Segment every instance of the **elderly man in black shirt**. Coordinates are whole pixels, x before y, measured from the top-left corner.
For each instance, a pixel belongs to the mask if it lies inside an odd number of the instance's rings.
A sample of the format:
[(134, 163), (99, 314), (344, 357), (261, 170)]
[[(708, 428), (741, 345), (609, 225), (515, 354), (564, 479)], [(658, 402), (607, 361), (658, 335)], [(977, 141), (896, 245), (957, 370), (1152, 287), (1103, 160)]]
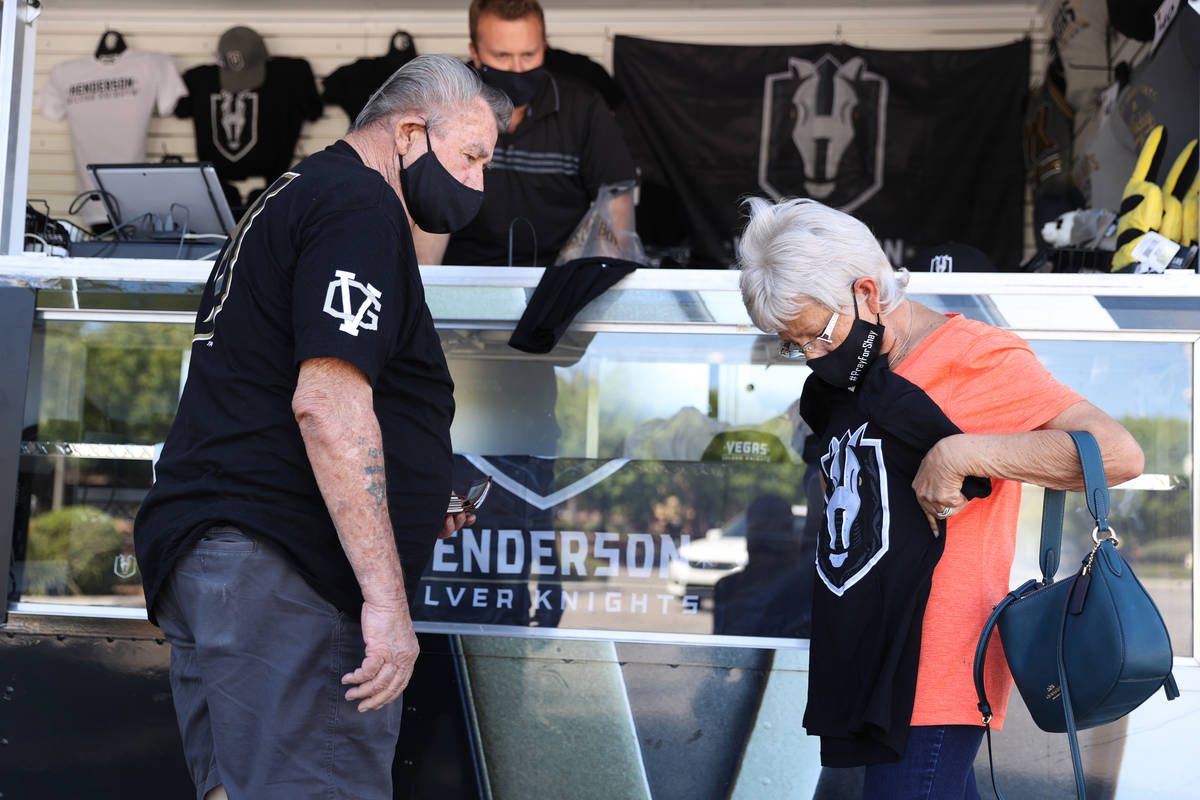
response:
[(469, 222), (482, 200), (483, 171), (511, 111), (511, 104), (457, 59), (425, 55), (401, 68), (375, 93), (347, 136), (285, 172), (250, 206), (210, 274), (197, 314), (188, 379), (150, 491), (136, 521), (135, 538), (150, 614), (172, 645), (171, 684), (186, 757), (200, 797), (307, 798), (391, 798), (391, 769), (400, 723), (400, 697), (419, 651), (406, 600), (438, 535), (448, 536), (469, 519), (447, 514), (452, 464), (449, 429), (453, 413), (452, 383), (423, 292), (410, 232), (415, 226), (449, 232)]
[(542, 266), (552, 264), (603, 185), (627, 184), (630, 189), (612, 203), (613, 226), (632, 232), (634, 228), (632, 186), (636, 179), (635, 166), (609, 108), (599, 93), (581, 83), (544, 69), (546, 47), (544, 13), (537, 0), (473, 0), (469, 12), (471, 60), (484, 82), (505, 92), (516, 106), (509, 126), (500, 134), (489, 173), (482, 210), (472, 223), (450, 237), (418, 234), (417, 252), (420, 262), (465, 265), (502, 265), (510, 263), (517, 266)]

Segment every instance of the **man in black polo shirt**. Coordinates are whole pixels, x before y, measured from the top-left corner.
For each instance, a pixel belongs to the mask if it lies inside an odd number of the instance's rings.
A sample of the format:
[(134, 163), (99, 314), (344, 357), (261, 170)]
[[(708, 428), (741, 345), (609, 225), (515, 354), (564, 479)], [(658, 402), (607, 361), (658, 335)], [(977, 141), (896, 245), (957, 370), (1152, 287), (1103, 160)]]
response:
[(448, 536), (470, 518), (446, 513), (451, 490), (453, 386), (424, 295), (411, 238), (413, 225), (450, 232), (470, 220), (482, 200), (483, 171), (512, 105), (454, 57), (426, 55), (407, 64), (376, 92), (344, 138), (280, 175), (245, 213), (208, 279), (197, 315), (187, 382), (150, 491), (136, 520), (135, 540), (150, 616), (171, 643), (171, 683), (186, 759), (200, 797), (267, 798), (391, 798), (391, 770), (400, 724), (399, 695), (409, 680), (418, 649), (406, 600), (438, 535)]
[(537, 0), (473, 0), (469, 11), (470, 55), (484, 82), (507, 93), (515, 107), (509, 128), (500, 134), (488, 176), (482, 210), (470, 225), (448, 238), (418, 234), (417, 251), (420, 262), (465, 265), (509, 265), (510, 235), (512, 266), (543, 266), (553, 262), (603, 185), (628, 184), (631, 188), (614, 205), (614, 225), (633, 231), (632, 185), (636, 179), (635, 166), (603, 96), (585, 85), (547, 71), (543, 65), (546, 51), (544, 14)]

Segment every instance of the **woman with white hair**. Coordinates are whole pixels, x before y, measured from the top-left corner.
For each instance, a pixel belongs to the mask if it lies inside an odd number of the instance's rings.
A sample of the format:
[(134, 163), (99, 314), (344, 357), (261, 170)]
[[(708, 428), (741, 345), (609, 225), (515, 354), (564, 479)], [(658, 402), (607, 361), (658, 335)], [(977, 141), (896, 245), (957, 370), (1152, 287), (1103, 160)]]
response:
[[(805, 384), (802, 412), (823, 444), (822, 476), (827, 507), (817, 555), (807, 730), (822, 737), (822, 763), (828, 766), (866, 765), (864, 798), (978, 798), (972, 765), (984, 731), (972, 679), (973, 650), (992, 604), (1006, 593), (1014, 552), (1021, 482), (1068, 490), (1082, 490), (1084, 477), (1068, 430), (1088, 430), (1099, 442), (1108, 479), (1113, 485), (1140, 475), (1144, 459), (1139, 445), (1119, 423), (1060, 383), (1041, 365), (1023, 338), (958, 314), (943, 315), (906, 297), (907, 271), (893, 269), (869, 229), (860, 220), (811, 200), (793, 199), (774, 204), (758, 198), (748, 201), (750, 218), (740, 242), (740, 288), (754, 325), (781, 338), (781, 356), (805, 359), (813, 374)], [(994, 647), (986, 664), (985, 685), (994, 710), (993, 728), (1001, 727), (1011, 683), (1002, 654)], [(977, 480), (991, 479), (990, 494)]]

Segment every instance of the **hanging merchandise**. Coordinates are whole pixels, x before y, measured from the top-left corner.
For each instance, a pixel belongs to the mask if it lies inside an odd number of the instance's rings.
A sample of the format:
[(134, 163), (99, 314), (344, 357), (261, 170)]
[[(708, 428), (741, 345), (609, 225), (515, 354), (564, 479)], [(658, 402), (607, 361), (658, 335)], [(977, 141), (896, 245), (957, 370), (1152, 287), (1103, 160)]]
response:
[(1152, 130), (1161, 124), (1171, 132), (1162, 160), (1167, 164), (1173, 163), (1187, 142), (1200, 135), (1200, 94), (1196, 88), (1200, 83), (1200, 11), (1190, 4), (1181, 4), (1156, 48), (1134, 68), (1126, 85), (1110, 88), (1114, 98), (1106, 112), (1103, 107), (1095, 130), (1081, 133), (1076, 142), (1072, 172), (1075, 182), (1084, 191), (1086, 203), (1091, 208), (1117, 210), (1121, 202), (1122, 190)]
[(1054, 45), (1061, 59), (1065, 82), (1064, 95), (1071, 107), (1085, 114), (1093, 108), (1101, 92), (1112, 80), (1110, 57), (1114, 43), (1110, 31), (1105, 0), (1059, 0), (1051, 24)]
[(1158, 178), (1169, 139), (1168, 130), (1163, 126), (1157, 126), (1150, 134), (1124, 192), (1118, 223), (1116, 250), (1112, 262), (1112, 271), (1156, 272), (1188, 266), (1195, 254), (1185, 250), (1196, 241), (1197, 139), (1192, 139), (1185, 144), (1159, 184)]
[(1124, 191), (1118, 224), (1117, 250), (1113, 257), (1112, 266), (1113, 271), (1118, 271), (1134, 265), (1138, 260), (1134, 253), (1143, 238), (1161, 228), (1163, 213), (1162, 191), (1156, 181), (1166, 146), (1167, 136), (1164, 126), (1158, 126), (1152, 131), (1145, 144)]
[(224, 32), (218, 43), (219, 64), (196, 66), (183, 74), (188, 94), (174, 110), (177, 117), (193, 119), (198, 159), (212, 162), (220, 178), (226, 182), (260, 176), (269, 184), (293, 163), (296, 144), (304, 121), (314, 121), (321, 116), (322, 108), (310, 64), (304, 59), (269, 56), (261, 36), (250, 28), (236, 27)]
[(391, 37), (388, 53), (380, 57), (361, 58), (352, 63), (337, 68), (323, 80), (324, 92), (322, 97), (324, 104), (340, 106), (345, 112), (352, 124), (372, 95), (395, 71), (418, 55), (414, 41), (408, 32), (399, 29)]
[(1026, 168), (1033, 185), (1033, 219), (1036, 242), (1039, 250), (1047, 245), (1040, 232), (1045, 224), (1065, 213), (1083, 207), (1083, 195), (1073, 183), (1068, 169), (1071, 159), (1075, 111), (1064, 94), (1064, 66), (1060, 59), (1055, 58), (1048, 65), (1043, 83), (1030, 90), (1024, 124), (1024, 137)]
[[(145, 161), (147, 132), (151, 114), (168, 115), (187, 91), (170, 55), (128, 49), (123, 34), (107, 29), (101, 37), (94, 55), (63, 62), (53, 67), (39, 98), (40, 109), (51, 120), (67, 119), (76, 163), (78, 186), (81, 191), (95, 190), (85, 169), (88, 163), (135, 163)], [(97, 194), (82, 205), (82, 217), (88, 225), (108, 227), (107, 215)]]

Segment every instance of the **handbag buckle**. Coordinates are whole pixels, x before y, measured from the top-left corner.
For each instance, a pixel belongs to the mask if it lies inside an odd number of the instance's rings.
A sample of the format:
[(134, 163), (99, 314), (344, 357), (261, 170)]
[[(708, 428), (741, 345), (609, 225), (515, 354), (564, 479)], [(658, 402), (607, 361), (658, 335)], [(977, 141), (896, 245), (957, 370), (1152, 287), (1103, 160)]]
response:
[(1092, 532), (1092, 538), (1097, 546), (1104, 541), (1111, 541), (1115, 548), (1120, 548), (1120, 542), (1114, 531), (1111, 527), (1107, 527), (1105, 531), (1108, 535), (1102, 538), (1099, 535), (1099, 529), (1097, 525)]

